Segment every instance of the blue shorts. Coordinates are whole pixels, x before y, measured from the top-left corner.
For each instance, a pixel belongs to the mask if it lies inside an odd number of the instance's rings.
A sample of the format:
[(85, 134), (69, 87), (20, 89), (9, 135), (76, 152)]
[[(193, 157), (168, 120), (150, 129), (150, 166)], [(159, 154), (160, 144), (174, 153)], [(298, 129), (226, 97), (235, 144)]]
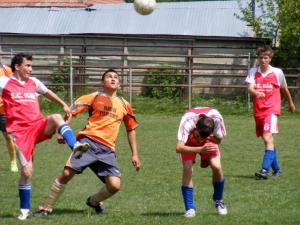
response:
[(0, 116), (0, 131), (5, 132), (6, 132), (6, 115), (2, 114)]
[(88, 166), (102, 182), (105, 183), (105, 177), (110, 176), (120, 177), (121, 175), (119, 167), (117, 163), (115, 153), (112, 149), (93, 140), (85, 137), (81, 139), (80, 138), (80, 142), (84, 142), (89, 143), (90, 147), (87, 152), (83, 154), (81, 158), (75, 158), (73, 152), (71, 155), (66, 165), (66, 166), (71, 168), (81, 174)]

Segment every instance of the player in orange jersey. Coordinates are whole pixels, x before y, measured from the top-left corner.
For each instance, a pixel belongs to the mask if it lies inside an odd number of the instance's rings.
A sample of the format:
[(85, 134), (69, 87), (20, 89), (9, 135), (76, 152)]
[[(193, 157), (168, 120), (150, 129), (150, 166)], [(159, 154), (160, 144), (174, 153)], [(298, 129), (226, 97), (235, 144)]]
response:
[(55, 180), (51, 188), (46, 201), (34, 215), (38, 217), (45, 216), (52, 212), (55, 203), (65, 188), (66, 184), (73, 178), (75, 174), (81, 174), (88, 166), (95, 174), (105, 185), (96, 193), (87, 198), (86, 203), (88, 206), (95, 209), (96, 213), (103, 213), (102, 204), (104, 200), (115, 194), (120, 190), (121, 176), (120, 170), (116, 160), (115, 143), (119, 130), (120, 125), (123, 120), (127, 131), (128, 140), (132, 155), (131, 161), (136, 170), (139, 171), (141, 165), (138, 154), (135, 129), (137, 128), (138, 124), (135, 119), (132, 109), (129, 103), (121, 97), (117, 96), (117, 91), (119, 87), (119, 78), (118, 74), (115, 70), (109, 69), (102, 76), (103, 92), (95, 92), (78, 98), (71, 107), (73, 116), (77, 116), (80, 113), (88, 111), (89, 115), (88, 121), (84, 129), (78, 133), (77, 138), (78, 140), (86, 142), (90, 144), (90, 148), (80, 159), (76, 159), (71, 155), (66, 164), (63, 171)]
[[(0, 98), (0, 130), (1, 130), (6, 141), (6, 143), (10, 159), (11, 164), (10, 166), (10, 170), (13, 172), (18, 172), (18, 168), (17, 164), (15, 147), (11, 138), (7, 133), (6, 128), (6, 116), (4, 110), (3, 101), (1, 97)], [(5, 65), (3, 65), (0, 61), (0, 77), (5, 76), (9, 77), (12, 75), (12, 71), (10, 67)]]

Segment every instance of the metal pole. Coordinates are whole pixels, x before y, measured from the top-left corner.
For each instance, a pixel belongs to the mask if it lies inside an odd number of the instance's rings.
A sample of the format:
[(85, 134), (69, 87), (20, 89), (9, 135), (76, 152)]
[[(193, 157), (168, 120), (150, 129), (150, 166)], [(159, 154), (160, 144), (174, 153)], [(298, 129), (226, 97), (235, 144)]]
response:
[(129, 101), (131, 105), (132, 103), (132, 70), (133, 69), (129, 68)]
[(70, 49), (70, 105), (72, 105), (73, 101), (73, 73), (72, 58), (72, 49)]
[[(250, 94), (247, 90), (247, 110), (250, 111), (251, 107), (251, 103), (250, 98), (251, 100)], [(248, 72), (251, 66), (250, 63), (251, 65), (251, 54), (249, 51), (248, 56), (248, 71), (246, 72)]]
[[(188, 60), (188, 68), (189, 66), (188, 71), (189, 71), (188, 78), (188, 107), (191, 108), (192, 106), (192, 102), (191, 104), (192, 100), (192, 76), (191, 61), (191, 57), (189, 57)], [(191, 53), (191, 49), (189, 49), (188, 52), (189, 52), (189, 56), (190, 56), (192, 52)]]

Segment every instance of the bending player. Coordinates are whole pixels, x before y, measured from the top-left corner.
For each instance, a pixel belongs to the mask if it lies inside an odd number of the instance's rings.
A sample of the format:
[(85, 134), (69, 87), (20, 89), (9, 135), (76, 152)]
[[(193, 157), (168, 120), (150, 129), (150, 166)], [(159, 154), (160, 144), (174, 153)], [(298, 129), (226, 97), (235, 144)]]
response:
[(227, 215), (227, 209), (223, 201), (224, 184), (225, 182), (223, 172), (221, 166), (220, 153), (218, 145), (226, 134), (224, 122), (220, 113), (215, 109), (204, 107), (190, 108), (183, 116), (181, 120), (178, 132), (178, 139), (176, 148), (176, 152), (180, 154), (183, 166), (182, 183), (182, 187), (181, 187), (185, 208), (185, 217), (194, 217), (196, 214), (196, 209), (194, 202), (193, 195), (194, 191), (192, 179), (193, 167), (197, 155), (200, 154), (201, 158), (201, 167), (204, 168), (210, 166), (212, 170), (212, 180), (214, 191), (213, 196), (213, 200), (217, 213), (221, 215)]

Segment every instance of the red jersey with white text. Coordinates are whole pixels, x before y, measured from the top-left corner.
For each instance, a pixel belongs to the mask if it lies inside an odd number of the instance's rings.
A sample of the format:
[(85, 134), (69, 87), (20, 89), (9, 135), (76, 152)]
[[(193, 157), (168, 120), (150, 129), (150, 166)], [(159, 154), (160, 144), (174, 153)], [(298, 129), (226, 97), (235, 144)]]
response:
[(256, 90), (265, 94), (265, 97), (261, 99), (255, 96), (253, 98), (253, 111), (255, 117), (262, 117), (273, 114), (277, 115), (281, 115), (281, 99), (280, 88), (284, 88), (288, 86), (286, 82), (285, 77), (281, 69), (270, 66), (266, 73), (261, 73), (260, 67), (255, 68), (251, 68), (248, 73), (246, 80), (246, 82), (250, 84), (254, 84)]
[[(218, 138), (221, 139), (226, 136), (226, 131), (223, 118), (222, 117), (220, 113), (215, 109), (214, 109), (207, 107), (195, 107), (197, 108), (192, 108), (186, 111), (184, 115), (183, 115), (179, 126), (178, 135), (178, 141), (183, 141), (186, 145), (191, 146), (202, 146), (204, 143), (199, 142), (199, 139), (195, 134), (196, 125), (201, 115), (204, 115), (213, 119), (214, 121), (214, 128), (213, 135)], [(205, 139), (204, 142), (206, 141)]]
[(45, 94), (48, 90), (38, 79), (34, 78), (29, 78), (24, 81), (17, 80), (13, 75), (11, 78), (3, 77), (0, 78), (0, 94), (2, 97), (4, 105), (5, 113), (7, 117), (6, 128), (8, 132), (13, 132), (22, 130), (27, 129), (28, 126), (38, 120), (42, 119), (43, 117), (40, 111), (37, 94)]

